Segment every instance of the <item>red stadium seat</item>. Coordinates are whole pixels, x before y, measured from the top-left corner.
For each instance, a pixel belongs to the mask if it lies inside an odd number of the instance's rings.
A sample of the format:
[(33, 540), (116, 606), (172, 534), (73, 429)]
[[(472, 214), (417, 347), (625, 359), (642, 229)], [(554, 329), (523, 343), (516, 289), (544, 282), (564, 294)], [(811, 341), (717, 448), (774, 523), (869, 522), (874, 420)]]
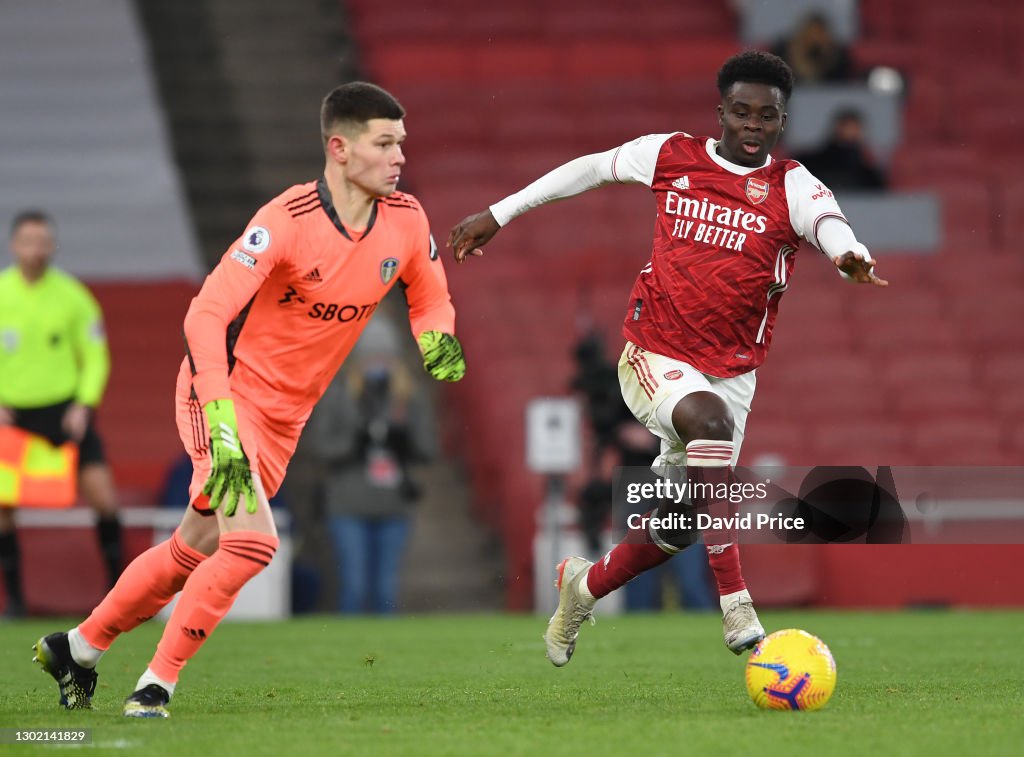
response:
[(892, 420), (876, 419), (866, 419), (858, 421), (839, 424), (832, 424), (815, 429), (812, 433), (812, 448), (828, 452), (832, 451), (874, 446), (904, 448), (907, 444), (909, 433), (907, 425)]
[(912, 434), (914, 450), (924, 464), (933, 465), (996, 465), (1007, 464), (1008, 452), (1001, 443), (1001, 429), (998, 423), (984, 415), (968, 419), (939, 419), (915, 424)]
[(913, 320), (897, 318), (857, 320), (866, 330), (861, 334), (860, 349), (868, 355), (873, 365), (879, 366), (897, 356), (910, 354), (923, 355), (937, 354), (942, 355), (957, 354), (963, 349), (951, 320)]
[(850, 354), (819, 354), (807, 358), (798, 365), (788, 366), (785, 375), (785, 385), (801, 391), (805, 388), (813, 385), (824, 386), (836, 383), (846, 386), (857, 386), (868, 388), (874, 376), (873, 368), (862, 356)]
[(930, 352), (923, 354), (912, 354), (892, 357), (886, 364), (879, 366), (879, 378), (889, 385), (896, 387), (906, 387), (912, 391), (915, 387), (931, 386), (937, 383), (945, 385), (958, 385), (971, 383), (974, 377), (973, 365), (966, 355), (938, 354)]
[(1004, 353), (991, 356), (983, 363), (981, 373), (983, 386), (994, 388), (1002, 388), (1007, 389), (1019, 387), (1024, 383), (1024, 353)]
[(937, 384), (907, 385), (895, 396), (895, 406), (900, 417), (913, 423), (928, 419), (943, 418), (971, 418), (991, 411), (991, 402), (980, 389), (971, 384), (953, 385), (938, 383)]
[(539, 82), (548, 81), (557, 74), (561, 67), (558, 51), (547, 42), (517, 39), (505, 40), (498, 39), (479, 46), (473, 60), (473, 64), (477, 74), (482, 81), (498, 83), (504, 87), (507, 82), (524, 80), (534, 82), (532, 89), (536, 92)]

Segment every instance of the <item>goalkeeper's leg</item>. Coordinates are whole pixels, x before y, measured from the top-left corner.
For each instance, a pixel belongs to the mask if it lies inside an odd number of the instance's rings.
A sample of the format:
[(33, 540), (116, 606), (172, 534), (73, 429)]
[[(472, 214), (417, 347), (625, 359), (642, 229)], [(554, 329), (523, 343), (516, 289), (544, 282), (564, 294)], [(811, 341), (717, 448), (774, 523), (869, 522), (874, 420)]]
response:
[(230, 609), (243, 586), (269, 564), (279, 544), (270, 507), (259, 476), (254, 473), (253, 480), (259, 503), (256, 513), (248, 513), (243, 506), (231, 517), (226, 517), (220, 509), (216, 515), (221, 532), (218, 550), (199, 566), (186, 581), (180, 597), (161, 638), (155, 656), (136, 686), (136, 690), (125, 702), (124, 715), (136, 717), (167, 717), (165, 706), (173, 694), (181, 669), (199, 649)]
[(183, 586), (187, 578), (216, 546), (217, 528), (213, 517), (205, 518), (190, 509), (181, 525), (169, 539), (139, 555), (126, 569), (106, 597), (80, 625), (66, 633), (57, 632), (39, 640), (35, 646), (37, 660), (58, 682), (61, 695), (61, 704), (70, 709), (90, 707), (96, 679), (95, 668), (101, 657), (119, 635), (134, 628), (154, 615), (168, 603)]
[(190, 507), (183, 518), (182, 523), (169, 539), (139, 555), (124, 571), (113, 588), (84, 622), (75, 629), (89, 646), (101, 652), (107, 650), (117, 637), (155, 615), (182, 589), (188, 576), (216, 549), (217, 527), (214, 519), (200, 514)]

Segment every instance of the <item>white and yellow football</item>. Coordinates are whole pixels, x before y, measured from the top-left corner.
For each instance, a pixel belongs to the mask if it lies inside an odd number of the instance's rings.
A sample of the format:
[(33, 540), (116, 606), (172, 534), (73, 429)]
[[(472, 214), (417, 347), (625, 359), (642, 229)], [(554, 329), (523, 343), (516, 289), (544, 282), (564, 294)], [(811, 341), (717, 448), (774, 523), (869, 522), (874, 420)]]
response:
[(770, 634), (757, 645), (748, 658), (746, 666), (746, 682), (749, 695), (756, 705), (763, 709), (790, 710), (817, 710), (827, 703), (836, 686), (836, 664), (826, 644), (815, 636), (799, 629), (785, 629)]

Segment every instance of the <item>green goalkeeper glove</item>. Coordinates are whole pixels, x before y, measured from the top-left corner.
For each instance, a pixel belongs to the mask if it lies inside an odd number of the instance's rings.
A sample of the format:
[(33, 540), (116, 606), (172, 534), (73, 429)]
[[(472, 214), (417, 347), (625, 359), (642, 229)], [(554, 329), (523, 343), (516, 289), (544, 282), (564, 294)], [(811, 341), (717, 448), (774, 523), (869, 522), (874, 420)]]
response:
[(209, 424), (210, 452), (212, 465), (210, 474), (201, 492), (210, 498), (210, 510), (216, 510), (226, 497), (225, 516), (234, 516), (240, 496), (245, 499), (246, 509), (249, 513), (256, 513), (258, 505), (248, 459), (240, 442), (235, 408), (232, 399), (221, 399), (208, 402), (203, 408)]
[(424, 363), (424, 368), (434, 379), (452, 382), (459, 381), (465, 375), (466, 365), (461, 345), (455, 335), (434, 331), (426, 331), (420, 335), (418, 342)]

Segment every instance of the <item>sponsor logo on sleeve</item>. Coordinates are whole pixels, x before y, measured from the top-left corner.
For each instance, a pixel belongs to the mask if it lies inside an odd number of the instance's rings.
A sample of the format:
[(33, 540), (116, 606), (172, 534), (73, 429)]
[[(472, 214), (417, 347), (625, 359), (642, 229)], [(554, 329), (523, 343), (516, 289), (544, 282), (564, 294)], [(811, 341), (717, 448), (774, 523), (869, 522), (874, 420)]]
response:
[(265, 227), (259, 226), (252, 226), (245, 233), (243, 241), (243, 248), (247, 251), (257, 254), (261, 253), (267, 249), (271, 243), (271, 237), (270, 233)]
[(768, 196), (770, 190), (770, 186), (767, 181), (751, 177), (747, 179), (745, 186), (745, 192), (746, 196), (751, 203), (755, 205), (762, 203)]
[(231, 255), (231, 259), (240, 263), (251, 270), (255, 268), (256, 262), (255, 258), (239, 250), (234, 250)]
[(822, 184), (815, 184), (815, 191), (810, 198), (812, 201), (824, 198), (832, 198), (834, 195), (829, 189)]
[(383, 283), (385, 284), (389, 283), (396, 273), (399, 265), (398, 258), (390, 257), (381, 262), (380, 269), (380, 276)]

